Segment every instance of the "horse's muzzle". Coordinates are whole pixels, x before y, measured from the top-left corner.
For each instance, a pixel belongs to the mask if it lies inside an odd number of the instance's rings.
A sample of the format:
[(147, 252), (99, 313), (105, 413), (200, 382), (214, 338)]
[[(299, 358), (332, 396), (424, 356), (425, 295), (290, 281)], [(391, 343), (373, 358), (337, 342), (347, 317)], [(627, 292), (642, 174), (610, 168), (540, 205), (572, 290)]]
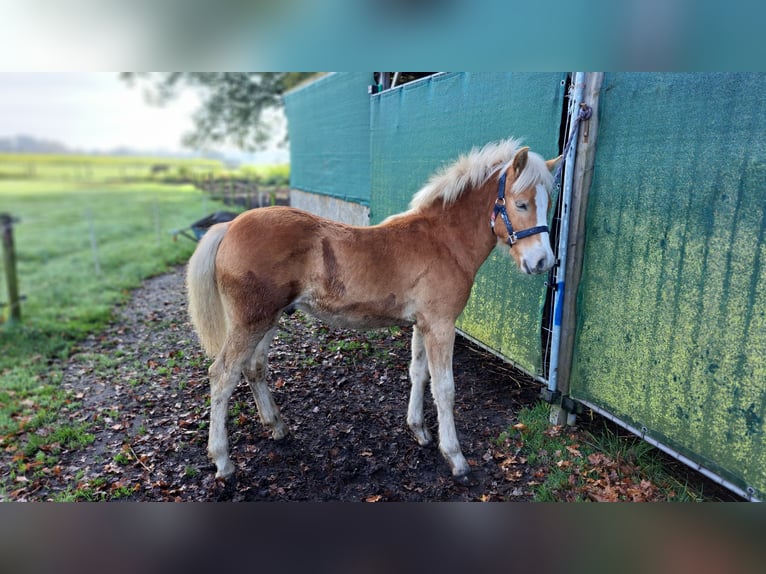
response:
[(521, 266), (523, 272), (527, 274), (541, 274), (546, 272), (553, 266), (554, 260), (552, 254), (545, 253), (537, 257), (525, 257), (522, 259)]

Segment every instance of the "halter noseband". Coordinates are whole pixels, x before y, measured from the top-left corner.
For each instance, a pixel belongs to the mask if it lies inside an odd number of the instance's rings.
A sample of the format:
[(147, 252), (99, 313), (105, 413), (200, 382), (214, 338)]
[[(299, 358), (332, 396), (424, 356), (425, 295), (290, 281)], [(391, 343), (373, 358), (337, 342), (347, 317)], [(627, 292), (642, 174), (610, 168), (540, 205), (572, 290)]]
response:
[(493, 213), (491, 217), (490, 226), (494, 233), (495, 219), (499, 213), (509, 234), (507, 240), (510, 247), (513, 247), (518, 240), (536, 234), (546, 232), (550, 232), (548, 226), (537, 226), (516, 232), (514, 231), (506, 210), (505, 192), (506, 176), (506, 172), (502, 172), (498, 182), (498, 196), (495, 202)]

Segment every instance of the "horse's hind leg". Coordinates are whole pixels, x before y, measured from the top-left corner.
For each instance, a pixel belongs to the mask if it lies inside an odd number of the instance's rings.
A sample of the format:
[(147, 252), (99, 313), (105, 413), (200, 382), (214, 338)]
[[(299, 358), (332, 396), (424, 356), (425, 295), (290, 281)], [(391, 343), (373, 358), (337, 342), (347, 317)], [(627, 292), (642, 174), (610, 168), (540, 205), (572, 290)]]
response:
[(252, 391), (262, 423), (271, 430), (273, 438), (277, 440), (284, 438), (290, 432), (283, 420), (280, 412), (267, 385), (268, 367), (268, 352), (270, 344), (276, 332), (276, 326), (268, 332), (258, 344), (244, 372), (245, 377)]
[(232, 474), (235, 469), (229, 457), (226, 424), (229, 400), (240, 378), (244, 366), (252, 351), (251, 339), (248, 334), (242, 333), (238, 335), (234, 333), (229, 335), (222, 349), (209, 369), (211, 395), (209, 436), (208, 443), (208, 454), (217, 467), (216, 477), (225, 478)]
[(407, 423), (418, 443), (422, 446), (429, 445), (432, 439), (430, 432), (424, 425), (423, 404), (425, 386), (429, 378), (428, 362), (422, 334), (416, 324), (413, 328), (411, 348), (412, 357), (409, 370), (411, 382), (411, 388), (407, 416)]

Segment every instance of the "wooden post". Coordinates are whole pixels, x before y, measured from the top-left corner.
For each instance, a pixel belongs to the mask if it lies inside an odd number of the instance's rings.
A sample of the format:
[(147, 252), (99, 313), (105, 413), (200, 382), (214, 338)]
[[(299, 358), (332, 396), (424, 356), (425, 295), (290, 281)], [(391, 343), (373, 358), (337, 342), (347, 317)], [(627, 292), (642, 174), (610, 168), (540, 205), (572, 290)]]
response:
[(603, 81), (603, 73), (586, 73), (583, 102), (592, 108), (592, 117), (580, 124), (578, 137), (570, 212), (565, 283), (566, 287), (563, 299), (561, 325), (561, 336), (559, 348), (558, 387), (562, 394), (568, 394), (569, 390), (576, 322), (576, 301), (582, 269), (585, 234), (585, 219), (589, 192), (592, 180), (598, 129), (598, 108), (600, 92)]
[(86, 217), (88, 221), (89, 227), (89, 232), (94, 262), (95, 271), (96, 275), (101, 275), (100, 259), (98, 249), (93, 218), (92, 210), (88, 207), (86, 210)]
[(21, 310), (16, 269), (16, 259), (13, 235), (13, 218), (8, 213), (0, 213), (0, 225), (2, 228), (2, 243), (3, 247), (4, 263), (8, 288), (10, 312), (8, 323), (13, 324), (21, 321)]
[(156, 238), (157, 243), (158, 247), (162, 244), (161, 234), (160, 213), (157, 197), (155, 196), (153, 199), (153, 209), (154, 223)]

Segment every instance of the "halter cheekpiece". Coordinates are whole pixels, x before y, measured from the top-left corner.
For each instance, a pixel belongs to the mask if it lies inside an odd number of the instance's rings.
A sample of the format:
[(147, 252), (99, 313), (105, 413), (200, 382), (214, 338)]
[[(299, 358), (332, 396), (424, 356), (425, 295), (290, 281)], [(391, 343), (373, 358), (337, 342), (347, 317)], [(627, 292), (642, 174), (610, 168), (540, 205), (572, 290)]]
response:
[(496, 200), (490, 222), (491, 228), (494, 232), (495, 220), (499, 213), (508, 232), (507, 244), (512, 248), (518, 240), (536, 234), (546, 232), (550, 232), (548, 226), (537, 226), (516, 232), (514, 231), (506, 210), (505, 190), (506, 182), (506, 172), (504, 171), (499, 178), (498, 183), (498, 196)]

